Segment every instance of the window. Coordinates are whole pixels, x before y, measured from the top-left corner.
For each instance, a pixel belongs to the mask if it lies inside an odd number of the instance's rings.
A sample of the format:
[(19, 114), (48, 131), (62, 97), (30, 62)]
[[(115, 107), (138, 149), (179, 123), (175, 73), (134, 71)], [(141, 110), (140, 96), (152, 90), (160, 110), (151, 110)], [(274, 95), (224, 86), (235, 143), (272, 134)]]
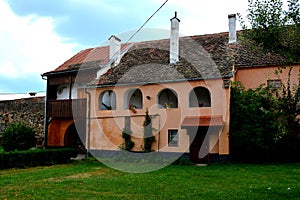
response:
[(125, 98), (124, 107), (125, 109), (129, 109), (132, 105), (135, 109), (142, 109), (143, 105), (143, 97), (142, 93), (140, 89), (129, 89), (125, 94)]
[(168, 89), (165, 89), (161, 91), (158, 96), (158, 102), (159, 108), (178, 108), (178, 101), (176, 92), (172, 90)]
[(189, 99), (189, 107), (211, 107), (211, 98), (210, 93), (208, 89), (204, 87), (196, 87), (190, 92)]
[(98, 104), (98, 109), (101, 110), (115, 110), (116, 108), (116, 97), (115, 93), (111, 90), (107, 90), (103, 92), (99, 95)]
[(281, 88), (281, 80), (268, 80), (267, 83), (267, 85), (273, 89), (275, 89), (276, 90)]
[(168, 130), (168, 145), (171, 146), (178, 146), (178, 130)]

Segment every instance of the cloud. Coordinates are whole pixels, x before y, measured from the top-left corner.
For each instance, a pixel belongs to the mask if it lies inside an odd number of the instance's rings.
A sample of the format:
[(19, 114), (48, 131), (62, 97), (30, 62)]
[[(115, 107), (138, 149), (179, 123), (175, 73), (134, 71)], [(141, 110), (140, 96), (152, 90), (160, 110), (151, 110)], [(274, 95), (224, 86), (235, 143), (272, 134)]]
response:
[[(52, 70), (61, 64), (75, 53), (75, 49), (78, 45), (75, 43), (67, 43), (67, 38), (63, 38), (54, 32), (54, 22), (52, 18), (48, 17), (41, 17), (32, 14), (20, 17), (16, 15), (5, 1), (0, 0), (0, 44), (1, 48), (0, 61), (0, 76), (17, 80), (17, 78), (24, 77), (38, 76), (42, 73)], [(1, 85), (5, 84), (0, 80)]]
[[(170, 18), (174, 15), (174, 11), (177, 11), (179, 20), (181, 20), (180, 25), (180, 33), (184, 35), (194, 35), (214, 33), (224, 32), (228, 31), (228, 14), (240, 13), (244, 14), (247, 9), (247, 0), (225, 0), (227, 1), (219, 0), (202, 1), (196, 0), (181, 1), (175, 0), (169, 0), (164, 9), (167, 9), (168, 16), (164, 16), (163, 12), (158, 13), (158, 17)], [(157, 25), (160, 28), (170, 28), (162, 23)], [(154, 1), (163, 3), (163, 0), (156, 0)], [(239, 23), (237, 23), (238, 29), (240, 29)]]

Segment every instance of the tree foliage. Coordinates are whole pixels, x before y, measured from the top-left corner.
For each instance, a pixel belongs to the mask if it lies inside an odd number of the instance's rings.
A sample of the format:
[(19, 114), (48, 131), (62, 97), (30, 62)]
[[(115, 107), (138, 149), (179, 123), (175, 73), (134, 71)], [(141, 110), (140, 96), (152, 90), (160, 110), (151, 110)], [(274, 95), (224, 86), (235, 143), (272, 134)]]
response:
[(281, 88), (277, 90), (269, 86), (261, 86), (255, 89), (250, 89), (246, 90), (240, 83), (233, 84), (231, 92), (231, 100), (230, 145), (231, 154), (235, 160), (244, 161), (300, 161), (296, 159), (300, 152), (300, 129), (299, 118), (296, 117), (300, 115), (300, 83), (292, 86), (289, 78), (286, 84), (282, 84)]
[(246, 42), (250, 40), (254, 42), (254, 46), (260, 46), (267, 52), (272, 52), (277, 53), (286, 57), (288, 63), (300, 63), (300, 39), (299, 41), (300, 34), (300, 7), (299, 0), (288, 0), (288, 9), (286, 10), (283, 9), (283, 2), (280, 0), (248, 0), (248, 12), (247, 16), (248, 23), (245, 23), (241, 15), (240, 17), (242, 26), (245, 30), (243, 36)]

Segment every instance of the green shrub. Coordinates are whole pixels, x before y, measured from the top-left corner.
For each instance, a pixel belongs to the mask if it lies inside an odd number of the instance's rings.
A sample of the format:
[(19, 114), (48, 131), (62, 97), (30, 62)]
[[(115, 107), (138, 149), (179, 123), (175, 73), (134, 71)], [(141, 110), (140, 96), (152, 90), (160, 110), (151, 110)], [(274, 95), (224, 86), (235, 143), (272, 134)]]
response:
[(18, 122), (17, 123), (13, 123), (9, 124), (7, 128), (4, 130), (3, 135), (3, 139), (2, 144), (4, 151), (24, 150), (28, 150), (30, 148), (35, 146), (36, 144), (36, 133), (33, 128), (25, 124)]
[(131, 139), (131, 131), (127, 131), (124, 129), (122, 133), (122, 136), (124, 140), (124, 143), (122, 147), (121, 148), (127, 151), (131, 151), (132, 147), (133, 148), (135, 144)]
[(30, 167), (47, 165), (67, 163), (72, 157), (76, 157), (78, 153), (76, 149), (68, 148), (61, 148), (59, 149), (39, 149), (35, 150), (19, 151), (4, 152), (0, 153), (0, 169), (15, 168), (19, 168)]
[[(265, 86), (261, 86), (255, 89), (251, 89), (245, 90), (240, 83), (235, 83), (231, 89), (230, 128), (230, 151), (231, 157), (234, 161), (253, 162), (279, 162), (283, 161), (294, 162), (299, 162), (300, 144), (299, 131), (297, 131), (299, 125), (297, 105), (300, 96), (297, 96), (297, 93), (288, 89), (286, 97), (284, 88), (281, 90), (283, 91), (281, 95), (274, 93), (274, 89)], [(300, 91), (298, 85), (298, 95)]]

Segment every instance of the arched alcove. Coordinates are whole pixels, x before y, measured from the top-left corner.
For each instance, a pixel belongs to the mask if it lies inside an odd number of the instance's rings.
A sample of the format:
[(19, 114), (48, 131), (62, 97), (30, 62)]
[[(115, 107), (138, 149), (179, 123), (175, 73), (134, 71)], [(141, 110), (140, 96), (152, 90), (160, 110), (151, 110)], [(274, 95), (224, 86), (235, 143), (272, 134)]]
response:
[(159, 108), (178, 108), (178, 101), (177, 94), (176, 92), (172, 90), (167, 88), (168, 89), (164, 89), (159, 92), (158, 97), (157, 96)]
[(114, 91), (110, 90), (105, 90), (107, 91), (103, 91), (99, 96), (98, 103), (98, 109), (101, 110), (115, 110), (116, 108), (116, 95)]
[(203, 87), (200, 86), (195, 88), (190, 92), (189, 99), (189, 107), (211, 107), (211, 97), (210, 92), (207, 88)]
[(130, 89), (125, 93), (124, 102), (124, 109), (129, 109), (130, 105), (131, 106), (135, 107), (135, 109), (142, 109), (143, 105), (143, 97), (142, 93), (140, 89)]

